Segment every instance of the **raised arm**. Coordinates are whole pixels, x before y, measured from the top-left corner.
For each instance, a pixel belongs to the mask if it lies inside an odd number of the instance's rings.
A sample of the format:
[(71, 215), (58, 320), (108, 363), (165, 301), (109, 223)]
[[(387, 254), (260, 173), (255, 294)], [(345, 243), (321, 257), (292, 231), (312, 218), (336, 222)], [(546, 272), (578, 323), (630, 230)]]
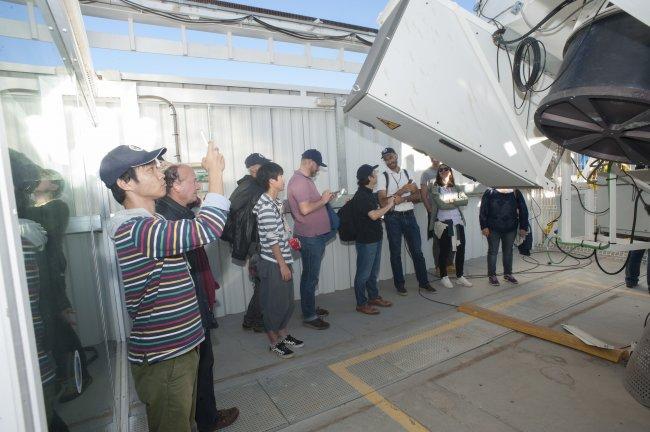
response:
[(206, 197), (202, 207), (195, 219), (183, 219), (172, 221), (153, 217), (136, 219), (131, 228), (131, 236), (134, 240), (134, 244), (142, 254), (154, 258), (177, 255), (215, 241), (220, 237), (227, 218), (229, 202), (224, 196), (213, 193), (209, 193)]
[(144, 255), (154, 258), (177, 255), (204, 245), (216, 240), (221, 236), (230, 206), (230, 202), (224, 197), (223, 176), (225, 165), (224, 157), (210, 140), (202, 165), (208, 173), (208, 193), (196, 218), (171, 221), (153, 217), (136, 219), (131, 228), (131, 236), (134, 240), (135, 245)]

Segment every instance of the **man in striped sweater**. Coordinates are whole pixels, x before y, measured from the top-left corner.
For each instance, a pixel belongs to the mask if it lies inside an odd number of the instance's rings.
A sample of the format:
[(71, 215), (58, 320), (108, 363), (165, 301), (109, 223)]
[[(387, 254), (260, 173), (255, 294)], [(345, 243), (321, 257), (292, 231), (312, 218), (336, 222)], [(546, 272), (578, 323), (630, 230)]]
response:
[(148, 152), (133, 146), (117, 146), (102, 159), (99, 176), (125, 210), (117, 213), (110, 221), (108, 228), (115, 243), (127, 310), (132, 320), (132, 327), (128, 342), (128, 357), (138, 397), (146, 406), (149, 431), (190, 432), (194, 425), (199, 344), (205, 339), (193, 281), (183, 253), (216, 240), (221, 234), (227, 215), (230, 203), (223, 195), (223, 182), (224, 158), (210, 142), (202, 165), (209, 174), (209, 191), (196, 218), (170, 221), (155, 213), (155, 200), (166, 196), (164, 177), (158, 166), (158, 159), (166, 152), (164, 148)]

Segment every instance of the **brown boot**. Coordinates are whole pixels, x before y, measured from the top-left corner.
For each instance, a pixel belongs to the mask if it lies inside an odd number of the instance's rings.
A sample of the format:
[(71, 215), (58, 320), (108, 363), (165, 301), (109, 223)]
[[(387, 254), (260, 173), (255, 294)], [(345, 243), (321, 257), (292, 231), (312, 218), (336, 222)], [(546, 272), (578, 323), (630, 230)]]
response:
[(380, 313), (380, 311), (374, 307), (373, 307), (368, 304), (364, 304), (363, 306), (358, 306), (356, 307), (356, 311), (366, 314), (371, 315), (376, 315)]
[(384, 298), (379, 297), (374, 299), (370, 299), (368, 302), (369, 305), (383, 307), (388, 307), (392, 306), (392, 302), (382, 299)]
[(218, 420), (215, 424), (210, 427), (206, 429), (199, 428), (199, 432), (214, 432), (225, 428), (229, 426), (236, 421), (239, 415), (239, 410), (235, 407), (226, 409), (218, 410)]

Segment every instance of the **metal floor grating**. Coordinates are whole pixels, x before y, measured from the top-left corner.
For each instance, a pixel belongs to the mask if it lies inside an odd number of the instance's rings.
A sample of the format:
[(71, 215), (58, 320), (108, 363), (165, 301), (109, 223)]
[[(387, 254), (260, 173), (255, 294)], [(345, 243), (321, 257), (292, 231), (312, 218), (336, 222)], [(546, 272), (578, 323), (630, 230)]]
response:
[(312, 416), (345, 403), (358, 397), (358, 393), (329, 369), (325, 363), (295, 369), (264, 380), (260, 380), (261, 384), (288, 421), (292, 423), (298, 420)]
[(392, 383), (406, 377), (408, 375), (405, 371), (383, 359), (379, 357), (349, 367), (348, 370), (367, 384), (374, 388), (379, 388)]
[[(215, 391), (219, 407), (239, 406), (240, 419), (225, 431), (261, 432), (280, 429), (362, 397), (354, 388), (329, 369), (328, 365), (377, 348), (384, 347), (467, 316), (448, 310), (432, 316), (429, 322), (410, 327), (401, 334), (369, 344), (334, 358), (322, 359), (315, 363), (291, 369), (238, 386)], [(510, 331), (504, 328), (475, 318), (461, 326), (404, 346), (394, 346), (395, 350), (377, 356), (347, 368), (351, 373), (373, 388), (379, 389), (469, 350), (476, 348)], [(504, 308), (499, 311), (529, 321), (559, 310), (574, 302), (585, 299), (607, 287), (595, 282), (589, 287), (558, 276), (541, 281), (533, 281), (518, 287), (500, 292), (476, 302), (486, 308), (508, 300), (516, 296), (533, 292), (551, 283), (566, 285), (531, 297), (522, 302)], [(131, 430), (137, 432), (146, 430), (146, 421), (142, 416), (130, 418)]]
[(231, 426), (222, 430), (228, 432), (247, 432), (272, 430), (288, 424), (284, 417), (276, 407), (259, 383), (254, 382), (237, 387), (223, 390), (215, 390), (215, 397), (219, 408), (227, 408), (235, 406), (239, 408), (240, 412), (238, 420)]

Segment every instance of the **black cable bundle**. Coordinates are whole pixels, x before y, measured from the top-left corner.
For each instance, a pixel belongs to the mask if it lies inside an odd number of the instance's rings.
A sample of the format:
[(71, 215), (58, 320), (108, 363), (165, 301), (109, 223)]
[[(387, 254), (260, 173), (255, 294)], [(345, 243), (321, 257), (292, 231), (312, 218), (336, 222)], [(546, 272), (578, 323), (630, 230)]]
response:
[[(515, 51), (513, 60), (512, 73), (513, 81), (520, 92), (525, 93), (529, 92), (542, 76), (545, 66), (546, 50), (542, 43), (533, 37), (527, 37), (519, 43)], [(542, 57), (542, 48), (544, 48), (544, 54)]]

